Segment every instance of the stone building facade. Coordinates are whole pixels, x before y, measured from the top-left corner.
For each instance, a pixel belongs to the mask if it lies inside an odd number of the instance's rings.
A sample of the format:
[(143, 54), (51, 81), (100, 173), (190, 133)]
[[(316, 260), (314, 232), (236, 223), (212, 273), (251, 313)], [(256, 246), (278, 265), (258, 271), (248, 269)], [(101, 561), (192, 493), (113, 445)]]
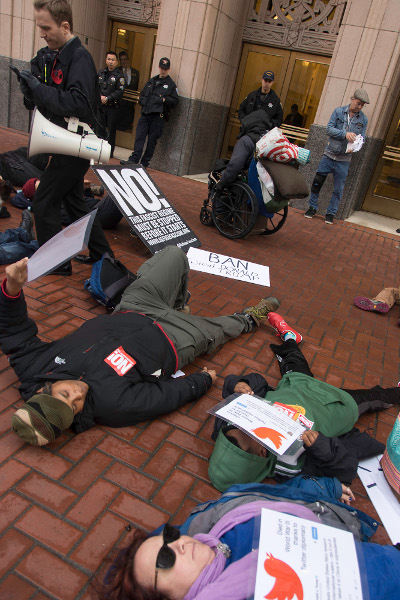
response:
[[(315, 54), (315, 64), (326, 62), (324, 80), (309, 116), (313, 121), (306, 126), (306, 145), (311, 151), (311, 162), (303, 171), (310, 184), (326, 142), (325, 126), (334, 107), (347, 104), (355, 88), (365, 87), (372, 103), (364, 108), (369, 120), (365, 149), (353, 159), (338, 217), (347, 217), (353, 210), (362, 208), (369, 196), (368, 211), (385, 204), (380, 198), (391, 195), (390, 211), (396, 212), (400, 202), (399, 148), (398, 133), (400, 86), (400, 0), (202, 0), (72, 0), (74, 15), (74, 29), (93, 56), (98, 67), (103, 66), (106, 49), (118, 49), (118, 36), (129, 27), (144, 38), (153, 32), (153, 46), (147, 44), (148, 72), (142, 74), (144, 79), (156, 73), (159, 57), (169, 56), (171, 60), (171, 75), (177, 84), (181, 101), (167, 125), (152, 162), (152, 167), (180, 175), (209, 171), (218, 157), (228, 146), (228, 129), (235, 126), (235, 110), (245, 87), (241, 84), (251, 72), (251, 60), (258, 61), (267, 52), (267, 61), (278, 61), (288, 69), (296, 61), (306, 69)], [(27, 131), (28, 119), (15, 77), (8, 68), (11, 63), (25, 69), (30, 58), (43, 45), (35, 29), (31, 0), (3, 0), (0, 6), (0, 88), (2, 101), (0, 105), (0, 124)], [(282, 76), (280, 83), (280, 97), (290, 101), (290, 81)], [(328, 180), (321, 194), (321, 214), (326, 208), (331, 191)], [(121, 137), (129, 145), (133, 145), (134, 131)], [(298, 201), (295, 205), (303, 208), (306, 203)]]

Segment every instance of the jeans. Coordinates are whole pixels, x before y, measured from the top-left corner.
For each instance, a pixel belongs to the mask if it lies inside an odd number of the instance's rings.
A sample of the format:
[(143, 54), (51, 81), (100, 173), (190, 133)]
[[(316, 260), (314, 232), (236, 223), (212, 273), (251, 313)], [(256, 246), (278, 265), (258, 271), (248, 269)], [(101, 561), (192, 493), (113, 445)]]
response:
[(34, 240), (29, 241), (30, 239), (29, 235), (26, 229), (20, 227), (15, 229), (9, 229), (2, 233), (0, 233), (0, 264), (11, 264), (25, 257), (30, 257), (39, 247), (38, 241)]
[[(336, 161), (325, 155), (324, 154), (318, 166), (317, 173), (325, 177), (330, 173), (333, 173), (334, 183), (334, 190), (328, 207), (326, 213), (327, 214), (336, 215), (343, 192), (350, 165), (350, 161)], [(312, 192), (309, 201), (310, 207), (317, 209), (318, 207), (318, 201), (319, 193)]]

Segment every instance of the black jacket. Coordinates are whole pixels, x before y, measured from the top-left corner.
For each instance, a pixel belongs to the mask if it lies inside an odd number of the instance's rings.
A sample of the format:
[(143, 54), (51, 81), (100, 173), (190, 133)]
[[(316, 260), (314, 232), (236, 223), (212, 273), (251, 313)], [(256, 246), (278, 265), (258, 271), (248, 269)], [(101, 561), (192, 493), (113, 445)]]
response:
[[(78, 330), (59, 340), (49, 343), (41, 341), (37, 336), (37, 326), (28, 316), (23, 292), (17, 299), (4, 295), (3, 285), (0, 292), (0, 345), (21, 383), (20, 392), (24, 400), (28, 399), (47, 381), (80, 379), (89, 385), (89, 393), (85, 401), (83, 411), (74, 417), (74, 428), (79, 433), (97, 424), (113, 427), (123, 427), (173, 411), (188, 402), (200, 398), (213, 383), (208, 373), (198, 373), (176, 379), (170, 378), (177, 368), (176, 350), (162, 329), (147, 316), (134, 312), (127, 312), (99, 316), (84, 323)], [(153, 375), (160, 370), (162, 374)]]
[(273, 128), (271, 121), (265, 111), (261, 110), (257, 110), (244, 117), (242, 121), (240, 132), (238, 136), (238, 139), (244, 136), (244, 135), (248, 135), (252, 140), (256, 144), (261, 137), (267, 132)]
[[(45, 117), (60, 126), (67, 128), (67, 124), (63, 117), (75, 116), (90, 125), (95, 124), (89, 104), (95, 111), (100, 102), (100, 98), (95, 65), (92, 57), (82, 45), (79, 37), (74, 37), (57, 53), (48, 49), (48, 47), (40, 49), (37, 54), (31, 61), (31, 72), (41, 81), (41, 85), (36, 87), (33, 93), (33, 99), (25, 102), (27, 108), (32, 109), (35, 105)], [(57, 70), (60, 83), (56, 83), (52, 75)], [(87, 101), (82, 94), (86, 95)]]
[[(320, 432), (314, 444), (305, 450), (306, 458), (301, 473), (306, 475), (336, 477), (344, 484), (349, 484), (357, 475), (358, 461), (383, 453), (385, 445), (363, 432), (354, 427), (350, 432), (337, 437), (327, 437)], [(234, 393), (234, 389), (239, 380), (247, 383), (255, 394), (261, 397), (266, 397), (268, 391), (273, 391), (262, 375), (255, 373), (242, 376), (229, 375), (225, 380), (222, 394), (224, 399)], [(220, 429), (224, 423), (221, 419), (216, 419), (212, 439), (216, 440)]]
[(257, 96), (261, 89), (261, 87), (249, 94), (241, 103), (238, 112), (240, 122), (247, 115), (256, 110), (262, 109), (266, 112), (271, 122), (272, 126), (271, 128), (278, 127), (282, 124), (283, 118), (283, 112), (280, 100), (276, 93), (272, 90), (262, 99), (264, 100), (260, 106), (256, 105)]
[(142, 107), (142, 113), (145, 114), (156, 113), (163, 114), (178, 105), (179, 101), (176, 85), (169, 75), (165, 78), (161, 78), (157, 74), (147, 82), (141, 92), (140, 91), (139, 103)]
[(98, 77), (100, 90), (100, 94), (107, 97), (107, 102), (106, 106), (118, 106), (119, 102), (122, 98), (125, 86), (125, 80), (122, 72), (120, 68), (116, 68), (110, 73), (107, 67), (98, 71)]

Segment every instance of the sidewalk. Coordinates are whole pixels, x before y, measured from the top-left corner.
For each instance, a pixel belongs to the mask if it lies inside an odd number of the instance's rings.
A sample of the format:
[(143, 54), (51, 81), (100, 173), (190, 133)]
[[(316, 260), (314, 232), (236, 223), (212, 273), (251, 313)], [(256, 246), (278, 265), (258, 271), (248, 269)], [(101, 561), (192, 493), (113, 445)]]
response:
[[(89, 599), (97, 597), (90, 585), (91, 576), (104, 574), (103, 559), (116, 544), (126, 542), (129, 528), (138, 526), (150, 531), (168, 519), (179, 525), (196, 504), (220, 496), (207, 479), (207, 460), (211, 453), (212, 420), (206, 411), (220, 400), (224, 376), (233, 373), (261, 372), (274, 387), (280, 379), (278, 365), (268, 345), (277, 340), (270, 326), (261, 326), (258, 330), (229, 343), (212, 356), (201, 357), (184, 370), (186, 374), (206, 367), (218, 370), (218, 381), (201, 400), (155, 421), (121, 429), (97, 427), (75, 437), (69, 430), (46, 448), (25, 447), (10, 430), (10, 416), (21, 403), (16, 378), (5, 356), (0, 354), (0, 600)], [(270, 266), (271, 288), (267, 288), (197, 272), (191, 273), (191, 312), (212, 316), (232, 313), (272, 293), (282, 301), (279, 313), (305, 337), (302, 349), (316, 377), (340, 387), (396, 386), (399, 379), (399, 307), (383, 315), (358, 310), (352, 302), (356, 295), (372, 296), (382, 288), (400, 283), (398, 236), (340, 222), (330, 227), (320, 218), (304, 219), (302, 212), (292, 208), (282, 230), (271, 236), (253, 236), (246, 240), (230, 241), (200, 223), (199, 212), (207, 192), (205, 184), (148, 169), (153, 179), (201, 240), (203, 249)], [(83, 282), (90, 274), (90, 268), (73, 262), (73, 277), (48, 276), (24, 288), (28, 304), (44, 341), (57, 340), (97, 314), (104, 314), (104, 308), (91, 299), (83, 289)], [(150, 255), (143, 244), (129, 235), (129, 225), (123, 220), (115, 231), (105, 232), (115, 253), (130, 269), (136, 270)], [(376, 438), (385, 442), (396, 417), (395, 409), (365, 416), (358, 426), (363, 430), (368, 426)], [(0, 152), (26, 144), (28, 136), (0, 127)], [(359, 479), (351, 488), (357, 493), (355, 506), (378, 518)], [(19, 225), (21, 211), (7, 204), (12, 218), (0, 220), (1, 230)], [(390, 543), (385, 530), (380, 526), (373, 542)], [(5, 269), (0, 267), (0, 281)]]

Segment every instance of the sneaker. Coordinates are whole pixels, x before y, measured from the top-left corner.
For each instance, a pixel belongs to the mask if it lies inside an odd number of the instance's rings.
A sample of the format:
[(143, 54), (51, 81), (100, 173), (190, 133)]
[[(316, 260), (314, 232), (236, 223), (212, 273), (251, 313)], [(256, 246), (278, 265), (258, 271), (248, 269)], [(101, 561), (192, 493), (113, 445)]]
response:
[(305, 211), (305, 215), (304, 213), (305, 218), (309, 218), (310, 219), (314, 217), (316, 213), (316, 209), (310, 206), (306, 212)]
[(277, 337), (279, 337), (284, 341), (285, 334), (292, 333), (297, 344), (298, 344), (303, 340), (302, 336), (287, 324), (283, 317), (275, 312), (270, 312), (267, 317), (268, 321), (273, 328), (277, 331)]
[(0, 218), (7, 218), (11, 217), (11, 216), (5, 205), (2, 205), (0, 208)]
[(33, 218), (31, 213), (28, 209), (24, 209), (22, 213), (22, 219), (19, 226), (20, 227), (25, 229), (30, 239), (27, 241), (31, 241), (35, 239), (34, 233), (33, 230)]
[(243, 310), (243, 314), (249, 315), (254, 321), (258, 326), (265, 319), (267, 318), (269, 313), (278, 309), (280, 305), (280, 301), (274, 297), (268, 297), (261, 300), (257, 305), (248, 307)]
[(376, 312), (383, 313), (387, 313), (390, 309), (389, 305), (385, 303), (377, 301), (374, 301), (366, 297), (356, 297), (353, 302), (359, 308), (363, 310)]
[(128, 160), (120, 160), (120, 165), (131, 165), (138, 164), (137, 162), (130, 159), (126, 159)]
[(330, 214), (326, 214), (325, 217), (325, 223), (328, 224), (333, 225), (334, 221), (334, 215)]

